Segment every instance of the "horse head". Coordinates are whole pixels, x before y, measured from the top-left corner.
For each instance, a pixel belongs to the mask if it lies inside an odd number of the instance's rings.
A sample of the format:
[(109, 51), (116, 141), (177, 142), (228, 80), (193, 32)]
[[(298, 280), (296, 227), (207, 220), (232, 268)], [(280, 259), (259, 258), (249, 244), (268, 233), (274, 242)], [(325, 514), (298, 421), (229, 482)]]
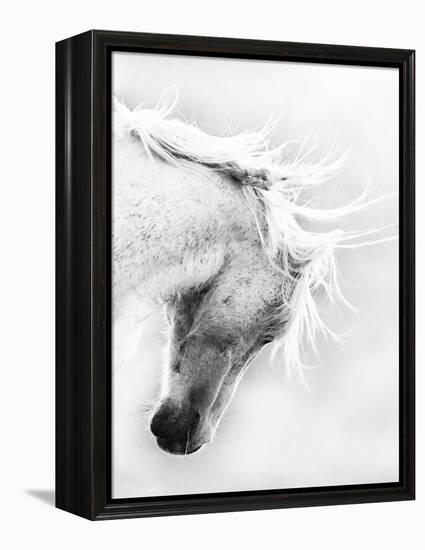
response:
[(319, 316), (315, 296), (320, 293), (330, 299), (344, 300), (338, 285), (335, 255), (337, 248), (352, 248), (363, 244), (355, 240), (379, 230), (363, 232), (317, 231), (311, 228), (311, 222), (330, 222), (369, 206), (364, 194), (350, 204), (331, 210), (315, 208), (301, 198), (304, 190), (324, 183), (336, 172), (343, 160), (326, 157), (317, 162), (308, 162), (302, 154), (293, 161), (282, 160), (285, 144), (271, 150), (267, 149), (268, 127), (263, 131), (221, 138), (206, 134), (196, 127), (168, 117), (171, 109), (130, 111), (119, 105), (115, 135), (121, 146), (114, 154), (115, 223), (114, 237), (114, 297), (123, 296), (132, 288), (149, 288), (150, 293), (158, 295), (165, 308), (169, 330), (168, 353), (159, 402), (151, 419), (150, 428), (161, 449), (174, 454), (191, 454), (210, 442), (246, 368), (266, 343), (273, 342), (282, 348), (283, 361), (288, 369), (302, 372), (303, 360), (301, 350), (305, 343), (314, 345), (317, 333), (333, 334)]
[[(200, 288), (188, 289), (170, 298), (165, 305), (169, 327), (169, 349), (167, 369), (164, 376), (161, 400), (153, 416), (150, 427), (162, 449), (175, 454), (190, 454), (211, 441), (221, 418), (233, 395), (245, 369), (262, 347), (284, 331), (286, 319), (279, 309), (283, 306), (282, 279), (265, 258), (261, 246), (245, 247), (226, 261), (217, 274)], [(291, 287), (288, 283), (288, 296)]]

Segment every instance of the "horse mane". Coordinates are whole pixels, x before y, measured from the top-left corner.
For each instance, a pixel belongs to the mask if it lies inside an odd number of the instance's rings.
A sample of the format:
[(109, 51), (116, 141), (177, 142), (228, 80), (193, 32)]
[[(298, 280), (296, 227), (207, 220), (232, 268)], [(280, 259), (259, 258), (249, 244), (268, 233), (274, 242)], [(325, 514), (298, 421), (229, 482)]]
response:
[[(176, 105), (176, 98), (170, 104), (162, 99), (154, 109), (139, 107), (132, 111), (114, 98), (113, 134), (115, 138), (131, 135), (138, 137), (148, 155), (154, 154), (168, 162), (208, 173), (212, 170), (227, 176), (240, 185), (244, 197), (253, 214), (264, 251), (271, 263), (282, 272), (282, 293), (285, 298), (285, 282), (289, 276), (295, 283), (290, 297), (285, 299), (279, 314), (286, 321), (281, 336), (275, 339), (274, 354), (281, 349), (288, 373), (297, 372), (303, 378), (305, 347), (315, 350), (318, 334), (338, 339), (337, 335), (325, 323), (319, 315), (317, 296), (323, 293), (331, 302), (341, 302), (354, 309), (343, 296), (338, 281), (338, 271), (335, 253), (338, 248), (353, 248), (385, 242), (395, 237), (388, 237), (365, 241), (360, 239), (380, 232), (387, 227), (365, 231), (347, 231), (340, 229), (319, 232), (306, 228), (310, 223), (335, 221), (368, 207), (385, 197), (366, 201), (368, 187), (353, 201), (338, 208), (326, 209), (312, 206), (302, 198), (302, 191), (325, 183), (334, 177), (344, 162), (347, 155), (335, 156), (334, 147), (320, 160), (312, 160), (316, 147), (307, 148), (307, 141), (303, 143), (298, 154), (292, 159), (287, 158), (288, 142), (270, 149), (268, 140), (276, 122), (270, 119), (260, 131), (245, 132), (230, 136), (213, 136), (194, 125), (170, 116)], [(288, 317), (288, 306), (292, 312)]]

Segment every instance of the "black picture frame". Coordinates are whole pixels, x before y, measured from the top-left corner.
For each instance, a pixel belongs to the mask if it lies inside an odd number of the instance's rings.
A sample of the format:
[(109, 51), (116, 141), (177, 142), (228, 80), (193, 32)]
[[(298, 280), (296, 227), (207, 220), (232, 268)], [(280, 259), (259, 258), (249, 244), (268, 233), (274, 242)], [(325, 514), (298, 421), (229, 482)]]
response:
[[(414, 388), (415, 326), (415, 245), (414, 170), (415, 164), (414, 51), (410, 50), (203, 37), (103, 31), (93, 30), (56, 43), (56, 298), (56, 507), (92, 520), (178, 514), (203, 513), (415, 499), (415, 393)], [(222, 493), (112, 500), (110, 496), (111, 458), (111, 397), (110, 224), (110, 143), (111, 55), (112, 51), (133, 51), (153, 53), (384, 67), (393, 67), (399, 69), (399, 93), (400, 271), (399, 301), (400, 305), (399, 406), (400, 416), (399, 482), (394, 483)]]

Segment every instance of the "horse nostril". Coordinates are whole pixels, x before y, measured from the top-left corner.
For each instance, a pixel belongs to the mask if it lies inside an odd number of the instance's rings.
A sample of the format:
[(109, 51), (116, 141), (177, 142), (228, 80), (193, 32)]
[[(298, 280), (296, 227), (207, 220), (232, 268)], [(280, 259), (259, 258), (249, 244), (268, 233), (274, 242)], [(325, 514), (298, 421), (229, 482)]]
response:
[(153, 435), (160, 437), (169, 437), (175, 429), (177, 422), (169, 407), (163, 406), (158, 409), (158, 410), (154, 415), (151, 420), (150, 429)]

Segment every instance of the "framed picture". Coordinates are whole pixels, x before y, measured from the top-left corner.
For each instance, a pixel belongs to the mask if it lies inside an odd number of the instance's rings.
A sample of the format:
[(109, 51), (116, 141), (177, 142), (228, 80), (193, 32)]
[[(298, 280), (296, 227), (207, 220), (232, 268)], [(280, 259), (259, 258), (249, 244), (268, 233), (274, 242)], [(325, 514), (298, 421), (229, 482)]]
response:
[(57, 154), (57, 376), (56, 399), (57, 507), (90, 519), (104, 519), (414, 499), (414, 51), (405, 50), (118, 32), (90, 31), (57, 43)]

